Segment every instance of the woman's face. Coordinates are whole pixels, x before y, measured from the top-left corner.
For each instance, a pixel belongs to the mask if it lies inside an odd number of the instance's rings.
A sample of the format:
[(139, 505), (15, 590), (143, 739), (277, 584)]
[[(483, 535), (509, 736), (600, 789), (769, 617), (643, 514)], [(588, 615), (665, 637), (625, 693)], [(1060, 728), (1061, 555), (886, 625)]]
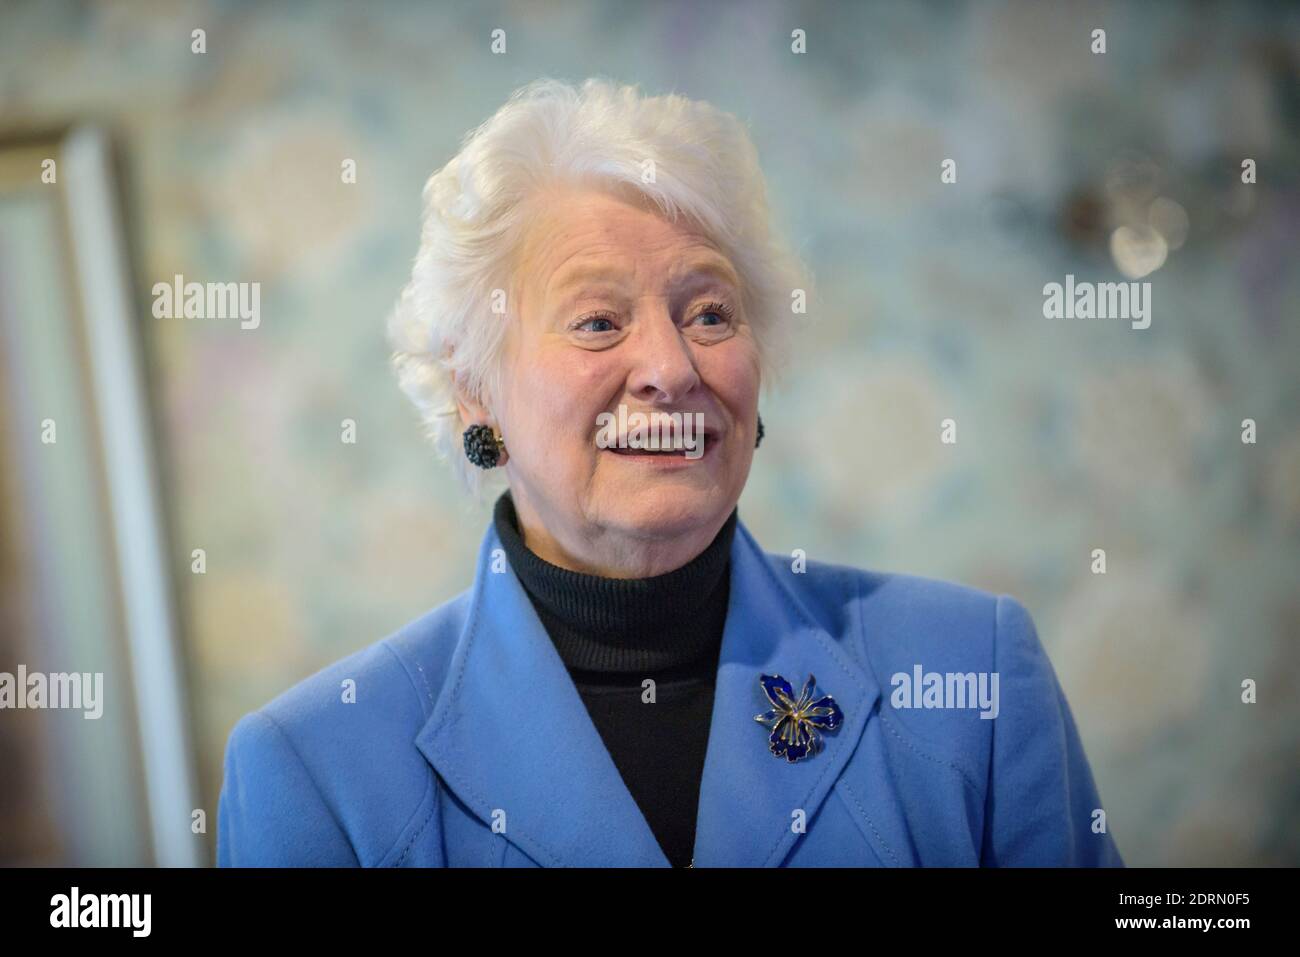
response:
[[(735, 267), (699, 231), (669, 221), (635, 201), (592, 190), (571, 188), (546, 194), (518, 265), (520, 296), (506, 343), (502, 393), (493, 411), (508, 451), (506, 470), (529, 547), (555, 565), (621, 578), (659, 574), (684, 564), (709, 544), (739, 499), (753, 456), (760, 375), (758, 351), (742, 305)], [(626, 413), (700, 413), (704, 431), (702, 455), (647, 453), (601, 447), (602, 412), (618, 418), (621, 404)]]

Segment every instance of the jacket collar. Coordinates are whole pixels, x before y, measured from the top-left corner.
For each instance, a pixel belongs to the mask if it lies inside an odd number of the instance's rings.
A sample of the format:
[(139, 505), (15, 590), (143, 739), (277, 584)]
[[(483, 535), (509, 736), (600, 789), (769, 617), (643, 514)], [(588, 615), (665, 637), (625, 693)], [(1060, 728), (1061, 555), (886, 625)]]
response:
[[(487, 824), (504, 824), (504, 835), (542, 866), (668, 866), (667, 860), (625, 784), (523, 588), (507, 564), (491, 523), (481, 545), (468, 614), (443, 686), (430, 717), (415, 739), (417, 747), (463, 804)], [(702, 779), (696, 833), (694, 866), (779, 866), (798, 836), (790, 825), (797, 809), (811, 821), (847, 762), (881, 693), (875, 677), (853, 660), (817, 622), (740, 521), (732, 546), (730, 603), (721, 646), (713, 712)], [(832, 694), (844, 712), (844, 725), (823, 737), (823, 751), (794, 765), (775, 757), (767, 749), (767, 730), (753, 718), (770, 707), (759, 685), (759, 674), (782, 674), (797, 690), (810, 672), (817, 676), (820, 692)]]

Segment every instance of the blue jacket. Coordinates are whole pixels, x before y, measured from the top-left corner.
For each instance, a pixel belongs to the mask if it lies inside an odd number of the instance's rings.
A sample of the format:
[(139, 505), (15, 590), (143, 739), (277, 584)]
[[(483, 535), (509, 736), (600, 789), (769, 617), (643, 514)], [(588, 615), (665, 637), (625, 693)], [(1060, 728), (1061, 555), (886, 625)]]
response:
[[(1026, 609), (1014, 599), (950, 583), (808, 561), (805, 568), (782, 556), (765, 554), (741, 522), (732, 549), (732, 582), (699, 801), (694, 866), (1122, 866), (1069, 708)], [(218, 817), (218, 863), (222, 866), (669, 866), (619, 773), (489, 524), (472, 588), (380, 641), (337, 662), (239, 720), (229, 737)], [(821, 735), (821, 751), (792, 763), (768, 750), (768, 729), (754, 718), (771, 707), (758, 682), (761, 674), (783, 676), (797, 692), (809, 674), (841, 707), (842, 725)], [(996, 688), (997, 708), (961, 706), (949, 674), (985, 674), (984, 690)]]

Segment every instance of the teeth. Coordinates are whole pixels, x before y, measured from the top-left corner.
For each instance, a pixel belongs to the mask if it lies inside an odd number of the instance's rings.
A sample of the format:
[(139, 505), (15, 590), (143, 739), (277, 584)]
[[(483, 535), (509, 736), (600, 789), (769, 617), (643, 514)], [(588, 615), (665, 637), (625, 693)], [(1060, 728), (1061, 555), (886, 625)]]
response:
[(615, 447), (610, 450), (618, 453), (635, 455), (638, 454), (655, 454), (670, 455), (674, 454), (678, 455), (685, 454), (688, 450), (681, 447), (674, 447), (666, 445), (660, 447), (651, 446), (639, 447)]
[(639, 444), (634, 445), (629, 436), (621, 437), (617, 442), (604, 447), (611, 451), (633, 454), (641, 453), (690, 454), (702, 451), (709, 439), (709, 435), (701, 434), (695, 440), (693, 448), (688, 446), (683, 437), (672, 439), (665, 439), (649, 436), (643, 437)]

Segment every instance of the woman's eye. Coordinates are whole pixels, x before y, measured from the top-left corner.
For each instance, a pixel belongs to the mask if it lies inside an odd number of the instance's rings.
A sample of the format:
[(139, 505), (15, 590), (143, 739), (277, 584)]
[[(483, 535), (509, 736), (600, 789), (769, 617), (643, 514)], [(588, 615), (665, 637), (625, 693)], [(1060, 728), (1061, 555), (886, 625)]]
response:
[(707, 305), (696, 317), (695, 322), (703, 326), (715, 327), (728, 324), (731, 320), (732, 313), (729, 307), (719, 303)]
[(606, 332), (614, 330), (614, 326), (610, 318), (603, 316), (596, 316), (581, 321), (576, 327), (576, 329), (593, 332)]

